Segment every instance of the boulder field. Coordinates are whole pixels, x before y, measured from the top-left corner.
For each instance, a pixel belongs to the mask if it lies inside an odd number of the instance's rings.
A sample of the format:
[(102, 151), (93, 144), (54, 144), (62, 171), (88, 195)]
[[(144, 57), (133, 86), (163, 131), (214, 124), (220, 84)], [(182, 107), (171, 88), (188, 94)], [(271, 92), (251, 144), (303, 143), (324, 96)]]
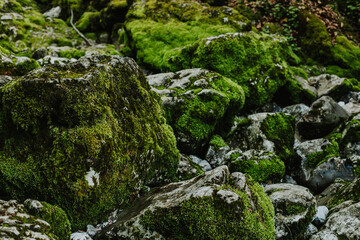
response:
[(356, 240), (360, 238), (360, 92), (359, 3), (355, 1), (290, 1), (138, 0), (129, 1), (119, 0), (86, 1), (80, 0), (0, 0), (0, 239), (85, 240), (118, 239), (265, 239)]

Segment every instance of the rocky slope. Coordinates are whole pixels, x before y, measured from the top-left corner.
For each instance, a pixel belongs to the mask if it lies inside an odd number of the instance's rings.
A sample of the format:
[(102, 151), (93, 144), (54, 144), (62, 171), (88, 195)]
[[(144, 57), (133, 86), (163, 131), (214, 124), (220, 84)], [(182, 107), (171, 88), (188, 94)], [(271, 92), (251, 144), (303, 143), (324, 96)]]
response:
[(359, 4), (355, 0), (337, 1), (266, 1), (120, 0), (89, 1), (79, 0), (0, 0), (0, 239), (258, 239), (359, 239), (360, 109), (360, 93)]

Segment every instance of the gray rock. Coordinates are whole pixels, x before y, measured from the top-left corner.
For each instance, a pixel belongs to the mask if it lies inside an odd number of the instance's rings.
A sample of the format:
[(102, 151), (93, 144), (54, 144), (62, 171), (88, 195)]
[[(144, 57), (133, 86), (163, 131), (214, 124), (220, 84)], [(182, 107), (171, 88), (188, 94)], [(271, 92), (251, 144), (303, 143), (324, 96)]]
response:
[(309, 184), (309, 188), (316, 192), (320, 192), (326, 188), (338, 178), (343, 179), (347, 181), (353, 181), (354, 177), (353, 171), (351, 166), (347, 164), (347, 160), (339, 157), (332, 157), (325, 162), (321, 164), (313, 170), (311, 176), (308, 181)]
[(345, 187), (347, 183), (345, 180), (341, 179), (336, 179), (336, 180), (317, 196), (317, 201), (319, 205), (324, 205), (328, 206), (329, 205), (331, 200), (335, 197), (338, 192)]
[(230, 151), (230, 147), (228, 146), (221, 147), (218, 149), (217, 150), (214, 146), (210, 146), (206, 154), (206, 155), (205, 159), (209, 162), (211, 166), (216, 167), (226, 164), (226, 160), (225, 158), (226, 154)]
[(151, 86), (156, 87), (154, 88), (159, 87), (163, 85), (175, 76), (175, 73), (162, 73), (158, 74), (152, 75), (147, 76), (147, 80), (150, 85)]
[[(315, 87), (317, 89), (318, 95), (319, 97), (326, 96), (330, 96), (335, 99), (339, 98), (342, 95), (347, 94), (349, 89), (345, 86), (344, 87), (346, 78), (341, 78), (335, 75), (324, 74), (314, 77), (310, 77), (308, 80), (311, 86)], [(343, 90), (341, 93), (341, 88), (343, 88)]]
[(313, 221), (313, 224), (318, 227), (321, 227), (326, 221), (327, 216), (329, 212), (328, 208), (325, 206), (319, 206), (316, 208), (316, 212), (315, 217)]
[(92, 239), (89, 235), (88, 233), (84, 232), (74, 232), (76, 233), (72, 233), (71, 236), (71, 240), (92, 240)]
[(36, 59), (37, 60), (43, 58), (47, 55), (47, 49), (44, 47), (42, 47), (34, 51), (33, 55), (32, 53), (32, 58)]
[(182, 181), (183, 180), (187, 180), (196, 176), (197, 176), (204, 172), (202, 170), (201, 172), (201, 168), (198, 164), (198, 163), (193, 162), (191, 158), (183, 154), (181, 154), (181, 157), (179, 162), (176, 176)]
[(286, 115), (287, 114), (291, 115), (295, 117), (295, 121), (298, 122), (304, 114), (308, 112), (310, 108), (307, 105), (303, 104), (298, 104), (294, 105), (288, 106), (282, 109), (282, 113), (283, 111)]
[(265, 192), (269, 197), (273, 204), (275, 209), (275, 217), (276, 239), (298, 239), (303, 237), (315, 214), (316, 201), (314, 197), (307, 188), (298, 185), (286, 184), (271, 184), (264, 187)]
[(347, 119), (348, 119), (349, 115), (346, 111), (335, 102), (332, 98), (327, 96), (323, 96), (317, 100), (311, 105), (310, 109), (300, 120), (297, 124), (298, 130), (300, 135), (306, 139), (313, 139), (323, 137), (331, 132), (334, 128)]
[(99, 38), (100, 43), (108, 43), (109, 35), (108, 33), (102, 33)]
[(9, 12), (11, 13), (5, 13), (1, 15), (0, 20), (3, 21), (17, 20), (21, 20), (25, 18), (23, 16), (19, 14), (14, 12)]
[(309, 91), (316, 96), (318, 95), (318, 91), (313, 85), (312, 87), (312, 82), (309, 77), (309, 80), (307, 80), (299, 76), (295, 76), (295, 80), (299, 83), (300, 83), (301, 87), (304, 89)]
[(343, 239), (356, 240), (360, 239), (360, 202), (358, 202), (331, 214), (330, 214), (323, 230), (312, 236), (311, 240)]
[(101, 229), (95, 227), (91, 225), (87, 225), (87, 229), (86, 233), (91, 237), (94, 237)]
[[(21, 239), (31, 239), (52, 240), (56, 239), (52, 237), (54, 233), (49, 223), (35, 216), (28, 214), (28, 209), (21, 204), (14, 200), (6, 201), (0, 200), (0, 240)], [(43, 205), (35, 200), (25, 200), (27, 201), (23, 204), (30, 205), (32, 209), (37, 209)]]
[(307, 228), (306, 233), (305, 231), (304, 239), (308, 239), (313, 235), (318, 232), (318, 228), (312, 224), (310, 224)]
[(343, 106), (342, 107), (347, 111), (350, 116), (353, 116), (359, 113), (360, 113), (360, 103), (348, 102), (350, 103), (348, 103)]
[[(104, 228), (99, 234), (95, 236), (95, 239), (106, 239), (110, 238), (121, 239), (171, 239), (175, 238), (172, 231), (161, 229), (156, 224), (151, 228), (147, 227), (145, 220), (155, 214), (156, 218), (166, 217), (168, 212), (175, 210), (181, 210), (183, 205), (190, 201), (199, 201), (203, 200), (210, 201), (216, 200), (217, 202), (214, 207), (219, 206), (223, 204), (230, 207), (234, 213), (243, 211), (242, 207), (238, 208), (238, 203), (244, 203), (240, 196), (230, 188), (222, 188), (231, 176), (226, 166), (222, 166), (215, 169), (195, 178), (186, 181), (170, 184), (157, 189), (157, 190), (141, 198), (133, 207), (118, 214), (116, 223)], [(196, 222), (187, 222), (187, 224), (181, 225), (182, 231), (190, 237), (193, 231), (197, 231)], [(237, 190), (246, 194), (245, 203), (248, 204), (247, 201), (253, 201), (252, 195), (247, 195), (243, 189), (247, 187), (249, 183), (244, 176), (240, 181), (244, 188)], [(216, 228), (218, 221), (229, 221), (227, 224), (233, 224), (224, 214), (223, 219), (208, 222)], [(184, 215), (178, 215), (174, 211), (174, 220), (177, 219), (181, 222)], [(262, 201), (261, 197), (257, 197), (256, 203)], [(246, 206), (255, 210), (257, 205), (253, 208), (251, 204)], [(177, 224), (173, 220), (169, 220), (171, 224)]]
[(199, 165), (202, 169), (204, 171), (208, 171), (212, 169), (209, 163), (205, 160), (201, 159), (196, 156), (192, 155), (189, 156), (193, 163)]
[(208, 162), (205, 160), (203, 160), (199, 162), (199, 166), (204, 170), (202, 171), (210, 171), (212, 168)]
[(42, 14), (44, 15), (44, 16), (52, 18), (59, 18), (61, 13), (61, 7), (59, 6), (52, 8), (48, 11)]
[(56, 64), (54, 63), (61, 65), (59, 66), (64, 66), (68, 63), (76, 62), (76, 59), (70, 59), (58, 57), (44, 56), (46, 57), (37, 60), (41, 66), (45, 66), (51, 64)]

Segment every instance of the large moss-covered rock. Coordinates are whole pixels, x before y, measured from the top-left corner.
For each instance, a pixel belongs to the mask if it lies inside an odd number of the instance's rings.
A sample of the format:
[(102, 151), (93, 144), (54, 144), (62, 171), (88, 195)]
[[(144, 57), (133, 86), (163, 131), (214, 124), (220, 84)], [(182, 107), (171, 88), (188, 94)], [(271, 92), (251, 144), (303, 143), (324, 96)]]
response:
[(329, 34), (324, 23), (317, 17), (307, 12), (303, 12), (299, 15), (300, 23), (300, 34), (299, 41), (303, 51), (307, 56), (318, 61), (322, 64), (328, 67), (327, 72), (333, 74), (339, 75), (341, 77), (353, 77), (359, 79), (360, 59), (360, 48), (357, 46), (344, 36), (337, 36), (334, 43)]
[(165, 73), (147, 76), (148, 80), (154, 91), (160, 94), (168, 122), (173, 127), (179, 148), (184, 152), (190, 154), (198, 154), (207, 144), (214, 132), (218, 132), (222, 129), (226, 128), (226, 122), (230, 125), (231, 119), (242, 109), (245, 99), (244, 93), (241, 87), (227, 78), (213, 72), (202, 69), (189, 69), (171, 73)]
[(6, 201), (0, 200), (0, 239), (40, 239), (63, 240), (70, 238), (70, 223), (64, 211), (58, 207), (47, 203), (28, 199), (22, 205), (15, 200)]
[[(149, 68), (157, 70), (169, 70), (167, 63), (168, 57), (164, 56), (173, 49), (182, 47), (202, 38), (219, 35), (224, 33), (241, 31), (246, 28), (252, 28), (247, 19), (240, 14), (235, 9), (227, 7), (211, 7), (206, 4), (201, 4), (195, 1), (187, 0), (164, 1), (148, 0), (144, 1), (136, 0), (132, 5), (127, 15), (127, 20), (125, 24), (126, 30), (126, 36), (120, 37), (120, 44), (125, 43), (136, 53), (136, 57), (140, 63), (145, 65)], [(176, 71), (186, 68), (177, 68)]]
[(272, 100), (280, 89), (282, 90), (282, 101), (297, 102), (303, 99), (311, 99), (312, 93), (305, 89), (293, 79), (293, 75), (288, 64), (295, 64), (299, 62), (298, 58), (292, 51), (285, 38), (277, 35), (273, 35), (261, 34), (253, 32), (246, 33), (230, 33), (214, 37), (205, 38), (181, 48), (174, 49), (165, 55), (165, 67), (173, 70), (192, 67), (200, 67), (212, 70), (230, 78), (243, 87), (247, 98), (246, 105), (248, 108), (261, 106), (266, 103)]
[(279, 155), (282, 160), (286, 162), (293, 153), (293, 149), (295, 129), (295, 122), (294, 117), (283, 113), (260, 113), (251, 115), (246, 118), (240, 119), (236, 119), (233, 129), (225, 140), (231, 148), (238, 148), (243, 151), (252, 150), (250, 149), (258, 150)]
[(142, 198), (131, 208), (120, 213), (115, 223), (103, 229), (101, 233), (97, 235), (95, 239), (221, 239), (275, 239), (274, 218), (273, 206), (261, 187), (248, 176), (241, 173), (230, 174), (226, 166), (222, 166), (190, 180), (167, 185), (155, 190)]
[(175, 174), (179, 157), (172, 129), (166, 124), (156, 95), (151, 92), (144, 75), (132, 59), (99, 55), (90, 57), (84, 57), (74, 63), (66, 65), (53, 65), (33, 71), (22, 78), (11, 81), (1, 88), (0, 135), (0, 197), (22, 199), (32, 197), (40, 198), (60, 206), (66, 211), (73, 225), (79, 227), (96, 221), (104, 217), (104, 213), (121, 203), (128, 204), (130, 196), (136, 196), (143, 183), (158, 183), (172, 178)]

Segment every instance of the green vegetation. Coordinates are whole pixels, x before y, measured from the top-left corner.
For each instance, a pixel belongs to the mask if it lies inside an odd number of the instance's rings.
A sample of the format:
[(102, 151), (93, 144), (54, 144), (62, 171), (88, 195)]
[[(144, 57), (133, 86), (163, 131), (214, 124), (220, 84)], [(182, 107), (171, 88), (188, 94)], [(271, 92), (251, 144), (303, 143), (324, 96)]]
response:
[(326, 146), (326, 148), (321, 151), (306, 155), (306, 166), (310, 167), (311, 168), (315, 168), (321, 164), (329, 159), (329, 158), (334, 157), (340, 156), (339, 150), (339, 146), (337, 142), (333, 141), (332, 140), (331, 144)]
[(178, 69), (182, 69), (198, 67), (212, 70), (232, 79), (235, 82), (242, 86), (245, 92), (246, 100), (246, 107), (251, 108), (261, 106), (271, 100), (280, 88), (286, 84), (292, 77), (292, 74), (288, 67), (288, 63), (298, 63), (300, 60), (292, 51), (283, 37), (249, 32), (250, 33), (230, 34), (213, 38), (203, 39), (181, 48), (174, 49), (167, 53), (164, 58), (164, 68), (173, 71)]
[[(23, 200), (27, 198), (40, 199), (59, 206), (67, 213), (73, 227), (77, 229), (106, 218), (105, 212), (114, 208), (120, 204), (129, 204), (130, 196), (137, 196), (137, 187), (147, 182), (174, 178), (179, 156), (172, 130), (166, 123), (156, 98), (149, 94), (149, 87), (143, 75), (137, 75), (126, 65), (119, 64), (106, 65), (112, 58), (101, 56), (97, 65), (92, 65), (91, 69), (52, 66), (13, 81), (1, 88), (2, 100), (1, 104), (0, 165), (0, 180), (1, 186), (0, 195)], [(89, 180), (84, 177), (90, 174), (95, 175)], [(66, 81), (56, 82), (63, 79), (71, 79)], [(87, 79), (89, 73), (92, 77), (87, 80), (81, 78)], [(48, 78), (56, 80), (48, 82)], [(27, 81), (31, 79), (39, 79), (34, 81)]]
[(51, 228), (51, 232), (52, 232), (57, 236), (59, 240), (62, 240), (69, 239), (71, 234), (71, 226), (66, 214), (65, 213), (62, 209), (56, 206), (49, 204), (45, 202), (40, 202), (43, 206), (39, 211), (31, 210), (25, 203), (25, 207), (30, 211), (30, 213), (39, 218), (45, 221), (50, 224)]
[(264, 183), (273, 182), (277, 182), (281, 180), (285, 173), (285, 166), (283, 161), (279, 157), (274, 154), (266, 154), (259, 156), (255, 156), (250, 159), (243, 158), (238, 160), (239, 154), (233, 154), (231, 157), (232, 161), (230, 164), (230, 172), (240, 172), (249, 174), (254, 180), (260, 182)]
[[(244, 190), (239, 190), (232, 187), (228, 184), (221, 186), (220, 189), (234, 191), (240, 199), (228, 205), (216, 195), (213, 197), (193, 198), (183, 202), (180, 206), (168, 209), (154, 209), (154, 211), (148, 210), (141, 218), (141, 223), (147, 228), (158, 232), (167, 238), (182, 239), (238, 239), (240, 235), (244, 239), (275, 239), (274, 219), (274, 212), (273, 207), (269, 199), (264, 193), (262, 187), (247, 175), (247, 182), (252, 195), (248, 195)], [(255, 206), (250, 205), (252, 200)]]
[[(173, 97), (178, 97), (184, 100), (182, 103), (175, 106), (164, 105), (168, 123), (172, 126), (176, 134), (181, 133), (189, 137), (199, 146), (210, 140), (211, 136), (214, 134), (216, 125), (220, 124), (224, 125), (223, 118), (231, 118), (242, 109), (245, 99), (243, 91), (241, 87), (233, 82), (229, 79), (218, 74), (212, 73), (206, 73), (189, 80), (192, 81), (186, 89), (173, 88), (172, 90), (176, 91)], [(203, 79), (207, 82), (209, 91), (207, 92), (202, 88), (194, 85), (194, 82), (199, 79)], [(194, 97), (187, 97), (184, 93), (191, 89), (193, 91)]]
[(214, 135), (211, 139), (209, 143), (209, 145), (213, 146), (216, 149), (214, 150), (218, 150), (222, 147), (228, 146), (227, 145), (221, 136), (217, 135)]
[(261, 124), (261, 129), (270, 141), (274, 142), (277, 153), (282, 161), (287, 162), (293, 153), (293, 149), (295, 129), (295, 120), (293, 116), (287, 115), (283, 113), (279, 113), (275, 114), (269, 114)]

